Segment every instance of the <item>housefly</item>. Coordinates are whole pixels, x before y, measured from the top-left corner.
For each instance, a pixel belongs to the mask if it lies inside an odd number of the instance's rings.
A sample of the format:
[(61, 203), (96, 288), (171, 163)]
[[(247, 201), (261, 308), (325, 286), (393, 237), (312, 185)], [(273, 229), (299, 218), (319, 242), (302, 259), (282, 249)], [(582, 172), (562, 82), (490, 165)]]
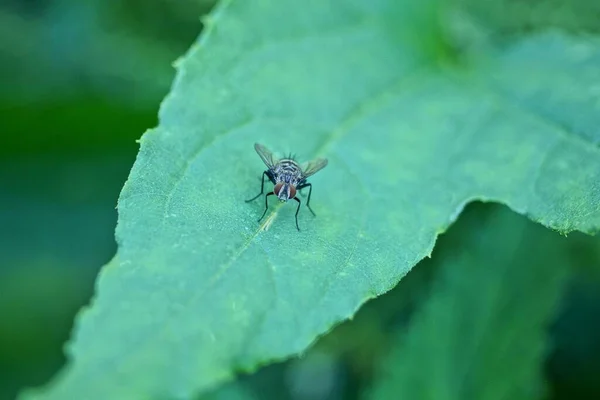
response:
[(265, 216), (268, 209), (268, 197), (275, 194), (282, 203), (292, 199), (298, 201), (298, 206), (295, 214), (296, 226), (299, 232), (298, 219), (298, 215), (300, 208), (301, 200), (295, 196), (298, 190), (308, 187), (309, 191), (306, 205), (313, 215), (316, 216), (310, 205), (312, 189), (312, 184), (306, 182), (307, 178), (313, 175), (327, 165), (327, 159), (320, 158), (301, 164), (297, 163), (291, 155), (287, 158), (277, 159), (267, 148), (257, 143), (253, 146), (260, 157), (267, 167), (262, 175), (261, 192), (253, 198), (245, 201), (248, 202), (253, 201), (262, 195), (264, 191), (265, 175), (274, 185), (273, 191), (266, 194), (265, 199), (265, 211), (258, 220), (259, 222)]

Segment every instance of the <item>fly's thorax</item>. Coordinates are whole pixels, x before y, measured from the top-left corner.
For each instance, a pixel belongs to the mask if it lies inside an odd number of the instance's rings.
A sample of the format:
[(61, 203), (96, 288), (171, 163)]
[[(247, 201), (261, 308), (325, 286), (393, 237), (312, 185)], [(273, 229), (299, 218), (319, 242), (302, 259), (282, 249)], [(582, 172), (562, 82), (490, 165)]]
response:
[(277, 182), (281, 182), (289, 184), (296, 186), (301, 179), (302, 175), (302, 171), (299, 165), (294, 160), (288, 159), (283, 159), (277, 164), (274, 172)]
[(273, 190), (274, 194), (278, 197), (280, 201), (284, 202), (295, 197), (296, 195), (296, 189), (294, 185), (288, 183), (280, 182), (275, 185)]

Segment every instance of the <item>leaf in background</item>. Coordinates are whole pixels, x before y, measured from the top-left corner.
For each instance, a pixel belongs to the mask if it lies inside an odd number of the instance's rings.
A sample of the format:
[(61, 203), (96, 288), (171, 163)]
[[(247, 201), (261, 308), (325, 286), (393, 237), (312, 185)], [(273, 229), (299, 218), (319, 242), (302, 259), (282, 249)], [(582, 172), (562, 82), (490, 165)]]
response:
[(183, 0), (175, 2), (164, 0), (133, 0), (125, 2), (96, 0), (79, 1), (67, 0), (24, 2), (20, 0), (5, 0), (0, 5), (0, 87), (0, 100), (12, 102), (25, 106), (41, 100), (50, 103), (72, 101), (91, 94), (103, 102), (144, 110), (153, 109), (168, 90), (173, 76), (170, 63), (187, 48), (201, 27), (199, 15), (208, 11), (214, 0)]
[(564, 239), (504, 210), (498, 213), (477, 230), (473, 229), (461, 248), (439, 253), (441, 266), (437, 287), (419, 314), (415, 316), (407, 334), (399, 335), (397, 344), (384, 362), (376, 383), (368, 397), (372, 399), (445, 399), (512, 400), (541, 398), (543, 388), (542, 367), (546, 352), (547, 330), (563, 288), (568, 269), (567, 247)]
[[(142, 136), (140, 153), (119, 199), (118, 254), (100, 275), (93, 305), (80, 316), (68, 352), (73, 362), (45, 394), (39, 391), (23, 398), (145, 399), (160, 396), (189, 397), (231, 378), (236, 371), (246, 371), (302, 351), (336, 323), (353, 315), (363, 302), (392, 288), (409, 269), (430, 253), (438, 234), (446, 229), (467, 202), (474, 199), (496, 200), (554, 229), (590, 232), (600, 227), (600, 163), (597, 92), (591, 90), (600, 75), (600, 41), (552, 34), (534, 36), (496, 52), (460, 55), (449, 45), (438, 18), (442, 10), (436, 2), (357, 1), (303, 2), (272, 0), (255, 3), (234, 0), (223, 2), (209, 18), (202, 39), (179, 64), (176, 82), (161, 109), (159, 127)], [(331, 164), (314, 178), (312, 205), (319, 217), (313, 219), (304, 207), (300, 216), (301, 233), (294, 228), (294, 206), (272, 206), (274, 221), (267, 232), (255, 221), (264, 209), (261, 200), (247, 205), (243, 200), (256, 194), (263, 165), (251, 147), (256, 140), (275, 150), (297, 152), (303, 159), (326, 156)]]

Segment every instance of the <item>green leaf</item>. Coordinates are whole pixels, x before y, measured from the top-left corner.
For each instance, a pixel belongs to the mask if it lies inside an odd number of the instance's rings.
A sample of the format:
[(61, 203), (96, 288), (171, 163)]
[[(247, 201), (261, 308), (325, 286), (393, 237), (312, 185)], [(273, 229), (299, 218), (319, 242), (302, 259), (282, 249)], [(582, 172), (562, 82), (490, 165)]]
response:
[[(250, 371), (263, 364), (302, 352), (321, 334), (352, 314), (368, 299), (388, 291), (421, 259), (430, 254), (438, 234), (447, 228), (467, 202), (477, 199), (498, 201), (556, 230), (591, 232), (600, 226), (600, 173), (598, 80), (600, 76), (600, 41), (554, 34), (539, 35), (488, 53), (457, 53), (450, 37), (444, 36), (446, 13), (436, 2), (358, 1), (313, 1), (269, 0), (259, 2), (223, 1), (206, 21), (206, 31), (179, 64), (177, 78), (160, 111), (160, 126), (142, 136), (140, 152), (119, 200), (118, 254), (100, 275), (93, 305), (79, 316), (68, 352), (72, 362), (46, 392), (33, 392), (23, 398), (143, 399), (168, 396), (189, 397), (231, 378), (236, 371)], [(299, 218), (301, 233), (294, 226), (295, 205), (271, 204), (272, 213), (260, 223), (255, 222), (264, 210), (262, 201), (243, 202), (258, 192), (263, 165), (251, 146), (258, 141), (278, 152), (295, 151), (302, 160), (327, 156), (330, 165), (311, 179), (314, 186), (311, 203), (316, 219), (303, 206)]]
[(231, 383), (205, 395), (201, 396), (198, 400), (259, 400), (252, 392), (252, 391), (246, 388), (242, 385), (237, 383)]
[(414, 318), (408, 332), (398, 335), (397, 343), (384, 362), (375, 385), (367, 397), (373, 399), (389, 399), (393, 398), (450, 400), (455, 399), (512, 400), (541, 398), (544, 389), (543, 376), (543, 362), (546, 355), (547, 329), (563, 290), (568, 268), (568, 248), (563, 239), (504, 210), (471, 231), (471, 236), (459, 247), (436, 255), (442, 264), (434, 292)]

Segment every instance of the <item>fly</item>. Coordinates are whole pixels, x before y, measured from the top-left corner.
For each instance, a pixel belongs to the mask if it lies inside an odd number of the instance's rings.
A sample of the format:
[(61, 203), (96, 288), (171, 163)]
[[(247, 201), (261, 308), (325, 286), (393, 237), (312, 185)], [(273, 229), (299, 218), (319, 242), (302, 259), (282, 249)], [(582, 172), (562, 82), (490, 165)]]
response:
[(316, 215), (310, 206), (310, 202), (312, 190), (312, 184), (306, 182), (307, 178), (313, 175), (327, 165), (327, 159), (319, 158), (299, 165), (291, 156), (287, 158), (279, 159), (275, 158), (273, 153), (261, 144), (255, 143), (254, 148), (267, 167), (262, 175), (261, 192), (253, 198), (245, 201), (250, 202), (261, 196), (264, 192), (265, 175), (274, 185), (273, 191), (266, 194), (265, 199), (265, 210), (258, 222), (265, 216), (268, 209), (268, 197), (275, 194), (282, 203), (292, 199), (298, 201), (298, 206), (295, 214), (296, 226), (299, 232), (298, 219), (298, 214), (300, 209), (301, 201), (296, 195), (297, 191), (307, 187), (309, 188), (308, 198), (306, 204), (308, 208), (315, 217)]

